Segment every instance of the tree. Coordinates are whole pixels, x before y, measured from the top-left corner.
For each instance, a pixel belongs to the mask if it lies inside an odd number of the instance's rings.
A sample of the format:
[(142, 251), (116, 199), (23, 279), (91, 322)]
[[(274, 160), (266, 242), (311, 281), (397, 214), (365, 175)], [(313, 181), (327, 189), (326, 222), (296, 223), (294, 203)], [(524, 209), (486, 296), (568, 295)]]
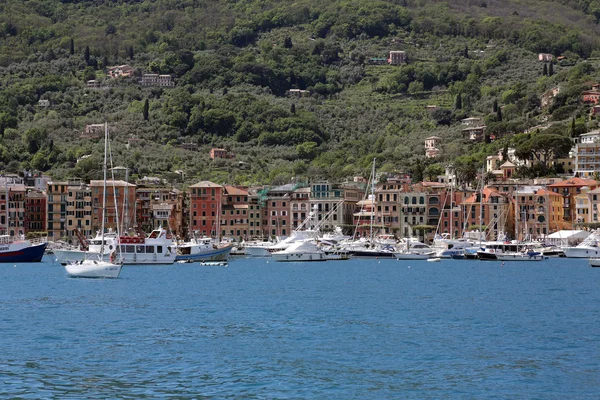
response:
[(128, 51), (128, 56), (130, 60), (133, 60), (134, 58), (134, 51), (133, 46), (129, 46)]
[(554, 63), (550, 62), (548, 72), (548, 76), (553, 76), (554, 72), (553, 71), (553, 64)]
[(85, 48), (84, 55), (84, 59), (87, 65), (89, 65), (90, 59), (90, 51), (89, 46), (86, 46)]
[(455, 109), (458, 110), (462, 109), (462, 98), (461, 93), (459, 93), (456, 95), (455, 104)]
[(493, 112), (497, 112), (498, 108), (498, 103), (496, 98), (493, 103)]
[(294, 103), (292, 103), (290, 109), (290, 113), (295, 114), (296, 112), (296, 108)]
[(465, 58), (469, 58), (469, 51), (468, 46), (465, 46), (463, 54)]
[(143, 108), (143, 117), (145, 121), (148, 121), (149, 119), (149, 101), (146, 97)]
[(74, 50), (75, 52), (74, 45), (74, 40), (72, 37), (70, 40), (70, 55), (74, 55)]
[(424, 174), (427, 180), (433, 182), (437, 181), (437, 177), (444, 174), (445, 170), (444, 169), (441, 165), (437, 164), (434, 164), (427, 166), (424, 171)]
[(543, 66), (543, 76), (547, 76), (548, 74), (548, 68), (546, 63), (544, 63)]
[(106, 35), (114, 35), (116, 33), (117, 29), (112, 23), (109, 23), (106, 28), (105, 33), (106, 31)]
[(498, 122), (501, 122), (502, 120), (502, 111), (500, 107), (497, 107), (497, 118), (496, 118)]
[(284, 47), (289, 49), (293, 47), (293, 45), (291, 37), (286, 37), (284, 41)]

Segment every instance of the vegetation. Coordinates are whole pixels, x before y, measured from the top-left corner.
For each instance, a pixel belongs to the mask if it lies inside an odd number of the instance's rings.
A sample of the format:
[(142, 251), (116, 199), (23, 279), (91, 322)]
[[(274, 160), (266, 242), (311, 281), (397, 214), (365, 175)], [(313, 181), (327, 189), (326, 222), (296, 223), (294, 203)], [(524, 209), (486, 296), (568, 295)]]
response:
[[(594, 1), (485, 1), (379, 0), (367, 3), (354, 0), (318, 2), (312, 0), (251, 2), (241, 1), (154, 0), (122, 1), (89, 0), (8, 0), (0, 4), (0, 162), (4, 171), (38, 170), (49, 173), (56, 179), (100, 177), (101, 139), (82, 135), (85, 125), (109, 121), (116, 163), (129, 167), (133, 177), (154, 174), (182, 184), (203, 179), (237, 184), (284, 183), (298, 177), (340, 179), (368, 172), (372, 158), (377, 157), (379, 172), (410, 171), (415, 178), (432, 179), (448, 163), (454, 164), (460, 181), (470, 183), (487, 156), (515, 146), (517, 157), (532, 159), (538, 167), (520, 171), (525, 175), (553, 174), (553, 160), (568, 153), (569, 139), (598, 126), (581, 101), (581, 92), (598, 79), (600, 6)], [(484, 119), (488, 134), (484, 143), (471, 144), (462, 136), (460, 120), (474, 115)], [(176, 80), (175, 88), (143, 87), (137, 82), (142, 73), (171, 74)], [(435, 135), (443, 138), (442, 155), (434, 160), (424, 158), (423, 139)], [(369, 59), (387, 57), (390, 50), (405, 50), (408, 62), (400, 66), (371, 64)], [(136, 69), (136, 77), (109, 79), (106, 68), (127, 63)], [(235, 154), (235, 158), (211, 161), (208, 156), (211, 147), (223, 147)], [(561, 89), (548, 106), (542, 107), (541, 95), (559, 84)], [(538, 51), (563, 57), (550, 64), (537, 62)], [(289, 89), (307, 90), (310, 96), (289, 95)], [(99, 80), (101, 88), (86, 88), (87, 80)], [(48, 107), (38, 104), (41, 99), (51, 102)]]

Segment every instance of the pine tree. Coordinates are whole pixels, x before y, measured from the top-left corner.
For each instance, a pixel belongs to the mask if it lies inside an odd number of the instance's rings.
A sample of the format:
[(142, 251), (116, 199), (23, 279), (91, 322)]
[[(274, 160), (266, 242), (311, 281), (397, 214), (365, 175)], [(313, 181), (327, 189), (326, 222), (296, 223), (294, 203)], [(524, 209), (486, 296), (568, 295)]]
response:
[(89, 46), (86, 46), (85, 48), (84, 57), (85, 62), (89, 65), (90, 57), (90, 51)]
[(493, 112), (497, 112), (498, 108), (498, 103), (496, 99), (495, 99), (493, 103)]
[(462, 98), (461, 93), (458, 93), (455, 100), (455, 109), (458, 110), (462, 109)]
[(148, 121), (149, 119), (149, 100), (147, 99), (145, 99), (143, 110), (143, 117), (145, 121)]
[(497, 107), (497, 120), (498, 122), (502, 122), (502, 112), (500, 107)]
[(548, 72), (548, 76), (553, 76), (553, 64), (554, 63), (550, 62)]
[(547, 76), (548, 74), (548, 68), (546, 63), (544, 63), (543, 66), (543, 76)]
[(74, 55), (74, 50), (75, 52), (74, 45), (74, 40), (72, 37), (70, 40), (70, 55)]

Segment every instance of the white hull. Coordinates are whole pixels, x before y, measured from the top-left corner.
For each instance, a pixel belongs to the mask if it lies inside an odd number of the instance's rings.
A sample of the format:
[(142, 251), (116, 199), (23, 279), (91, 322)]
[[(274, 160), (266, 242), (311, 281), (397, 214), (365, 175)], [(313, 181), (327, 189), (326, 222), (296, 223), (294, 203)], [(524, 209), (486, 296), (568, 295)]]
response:
[(119, 277), (122, 266), (118, 264), (114, 264), (109, 262), (93, 260), (84, 260), (80, 262), (67, 264), (65, 267), (67, 274), (72, 277), (83, 278), (111, 278), (115, 279)]
[(426, 260), (431, 258), (435, 256), (434, 252), (427, 254), (405, 253), (395, 253), (395, 255), (396, 259), (401, 260)]
[(600, 247), (567, 247), (563, 249), (566, 257), (571, 258), (581, 258), (600, 257)]
[(271, 257), (271, 253), (268, 251), (266, 247), (254, 246), (250, 246), (245, 248), (246, 256), (253, 257)]
[(590, 267), (600, 267), (600, 258), (591, 258), (590, 257), (589, 262)]
[(322, 261), (327, 261), (327, 256), (323, 253), (273, 253), (272, 256), (273, 259), (278, 262), (299, 262)]
[(502, 261), (540, 261), (546, 259), (544, 258), (547, 258), (540, 254), (531, 255), (525, 254), (496, 254), (497, 260)]

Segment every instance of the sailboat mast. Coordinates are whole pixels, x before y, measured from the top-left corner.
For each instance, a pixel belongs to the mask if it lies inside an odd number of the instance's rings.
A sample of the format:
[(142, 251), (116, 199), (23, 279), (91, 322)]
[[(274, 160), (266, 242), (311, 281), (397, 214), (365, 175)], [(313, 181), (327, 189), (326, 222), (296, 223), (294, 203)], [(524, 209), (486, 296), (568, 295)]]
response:
[(375, 166), (376, 158), (374, 158), (372, 168), (371, 177), (371, 207), (370, 228), (370, 239), (372, 242), (373, 238), (373, 225), (374, 221), (375, 205)]
[(102, 256), (104, 253), (104, 236), (105, 224), (106, 202), (106, 192), (107, 170), (107, 153), (108, 145), (107, 147), (108, 139), (108, 125), (105, 121), (105, 146), (104, 150), (103, 171), (103, 190), (102, 211), (101, 234), (101, 244), (100, 255)]
[(481, 245), (482, 238), (483, 232), (483, 191), (484, 187), (483, 172), (483, 167), (482, 169), (482, 173), (480, 181), (480, 189), (479, 216), (479, 237), (480, 247)]
[(518, 230), (518, 226), (519, 214), (520, 212), (518, 208), (518, 186), (515, 190), (514, 195), (515, 193), (515, 240), (519, 241), (518, 240), (518, 235), (519, 237)]
[(5, 191), (5, 197), (6, 201), (5, 204), (6, 222), (5, 220), (6, 226), (6, 235), (9, 235), (9, 197), (8, 182), (8, 178), (6, 174), (4, 175)]

